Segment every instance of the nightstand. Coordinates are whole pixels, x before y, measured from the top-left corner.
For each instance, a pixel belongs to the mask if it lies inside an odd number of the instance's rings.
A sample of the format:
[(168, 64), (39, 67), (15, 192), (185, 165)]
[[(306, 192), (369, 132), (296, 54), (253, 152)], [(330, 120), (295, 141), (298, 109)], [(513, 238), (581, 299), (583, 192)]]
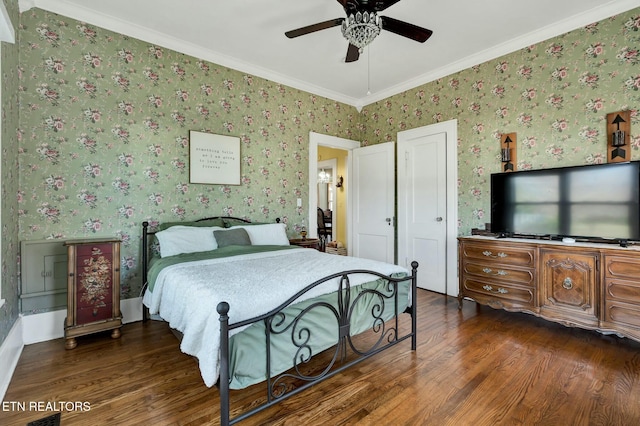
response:
[(67, 274), (67, 315), (65, 322), (64, 332), (66, 341), (65, 346), (68, 350), (77, 347), (76, 337), (112, 329), (111, 338), (119, 338), (122, 319), (120, 308), (120, 240), (111, 238), (92, 238), (66, 241), (68, 259)]
[(320, 249), (320, 240), (316, 238), (307, 238), (303, 239), (299, 238), (297, 239), (290, 239), (289, 241), (291, 245), (295, 245), (307, 248), (312, 248), (318, 250)]

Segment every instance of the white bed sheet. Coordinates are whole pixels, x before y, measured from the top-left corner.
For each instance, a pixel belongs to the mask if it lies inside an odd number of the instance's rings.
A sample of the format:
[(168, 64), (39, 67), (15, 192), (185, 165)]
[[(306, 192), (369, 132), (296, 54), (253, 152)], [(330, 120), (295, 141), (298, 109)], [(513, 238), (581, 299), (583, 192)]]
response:
[[(145, 293), (143, 302), (149, 309), (151, 314), (158, 314), (184, 335), (181, 345), (182, 351), (198, 359), (202, 377), (206, 385), (210, 387), (217, 382), (219, 371), (219, 316), (216, 309), (219, 302), (226, 301), (230, 304), (229, 319), (231, 324), (267, 313), (310, 284), (331, 274), (355, 269), (372, 270), (387, 275), (398, 273), (411, 274), (406, 269), (396, 265), (365, 259), (332, 255), (305, 248), (242, 255), (225, 258), (184, 263), (167, 267), (159, 273), (153, 290)], [(325, 283), (304, 294), (298, 301), (304, 300), (338, 290), (337, 279)], [(350, 277), (350, 285), (355, 286), (372, 280), (376, 276), (360, 274)]]

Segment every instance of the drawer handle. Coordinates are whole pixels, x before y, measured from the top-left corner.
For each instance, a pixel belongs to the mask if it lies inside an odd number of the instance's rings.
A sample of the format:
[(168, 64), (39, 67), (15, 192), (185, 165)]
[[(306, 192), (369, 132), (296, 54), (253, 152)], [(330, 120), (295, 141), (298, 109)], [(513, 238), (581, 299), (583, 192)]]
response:
[(571, 290), (573, 286), (573, 283), (570, 277), (567, 277), (563, 280), (562, 287), (567, 290)]
[(505, 289), (500, 287), (499, 286), (497, 290), (494, 290), (492, 286), (488, 285), (484, 285), (483, 288), (484, 289), (487, 291), (500, 294), (507, 294), (508, 292), (509, 291)]
[(483, 270), (484, 273), (498, 276), (505, 276), (509, 273), (503, 270), (497, 270), (495, 274), (492, 274), (493, 270), (490, 268), (486, 268), (487, 267), (483, 268)]
[(487, 257), (498, 258), (505, 258), (509, 256), (505, 253), (501, 252), (498, 252), (495, 256), (492, 251), (485, 250), (482, 254)]

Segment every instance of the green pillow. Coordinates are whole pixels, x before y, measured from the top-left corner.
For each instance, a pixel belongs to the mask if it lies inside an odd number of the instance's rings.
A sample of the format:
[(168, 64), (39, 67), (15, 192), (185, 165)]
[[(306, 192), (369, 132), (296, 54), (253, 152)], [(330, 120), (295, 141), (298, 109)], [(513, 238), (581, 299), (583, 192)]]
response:
[(245, 229), (241, 228), (235, 228), (237, 229), (223, 230), (217, 230), (213, 231), (216, 240), (219, 248), (232, 245), (251, 245), (251, 241), (248, 234)]

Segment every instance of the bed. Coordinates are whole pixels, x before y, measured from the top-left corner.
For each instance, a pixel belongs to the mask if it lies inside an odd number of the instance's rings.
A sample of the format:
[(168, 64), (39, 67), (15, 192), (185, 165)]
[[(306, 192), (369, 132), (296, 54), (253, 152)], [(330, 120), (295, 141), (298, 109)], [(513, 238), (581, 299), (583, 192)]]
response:
[[(412, 351), (416, 346), (416, 279), (417, 263), (413, 261), (411, 272), (399, 266), (370, 260), (322, 253), (312, 249), (289, 245), (284, 223), (252, 223), (243, 219), (228, 217), (212, 217), (188, 223), (156, 224), (152, 229), (147, 221), (143, 223), (143, 268), (145, 320), (151, 315), (157, 315), (180, 333), (182, 351), (197, 358), (203, 380), (207, 386), (217, 385), (220, 393), (221, 425), (234, 424), (343, 370), (385, 349), (410, 338)], [(267, 398), (263, 404), (230, 418), (230, 389), (240, 389), (265, 382)], [(320, 353), (329, 354), (327, 364), (318, 371), (308, 371), (306, 366), (311, 358)], [(410, 328), (401, 330), (399, 322), (403, 312), (410, 316)], [(366, 332), (374, 336), (363, 343), (353, 338)]]

